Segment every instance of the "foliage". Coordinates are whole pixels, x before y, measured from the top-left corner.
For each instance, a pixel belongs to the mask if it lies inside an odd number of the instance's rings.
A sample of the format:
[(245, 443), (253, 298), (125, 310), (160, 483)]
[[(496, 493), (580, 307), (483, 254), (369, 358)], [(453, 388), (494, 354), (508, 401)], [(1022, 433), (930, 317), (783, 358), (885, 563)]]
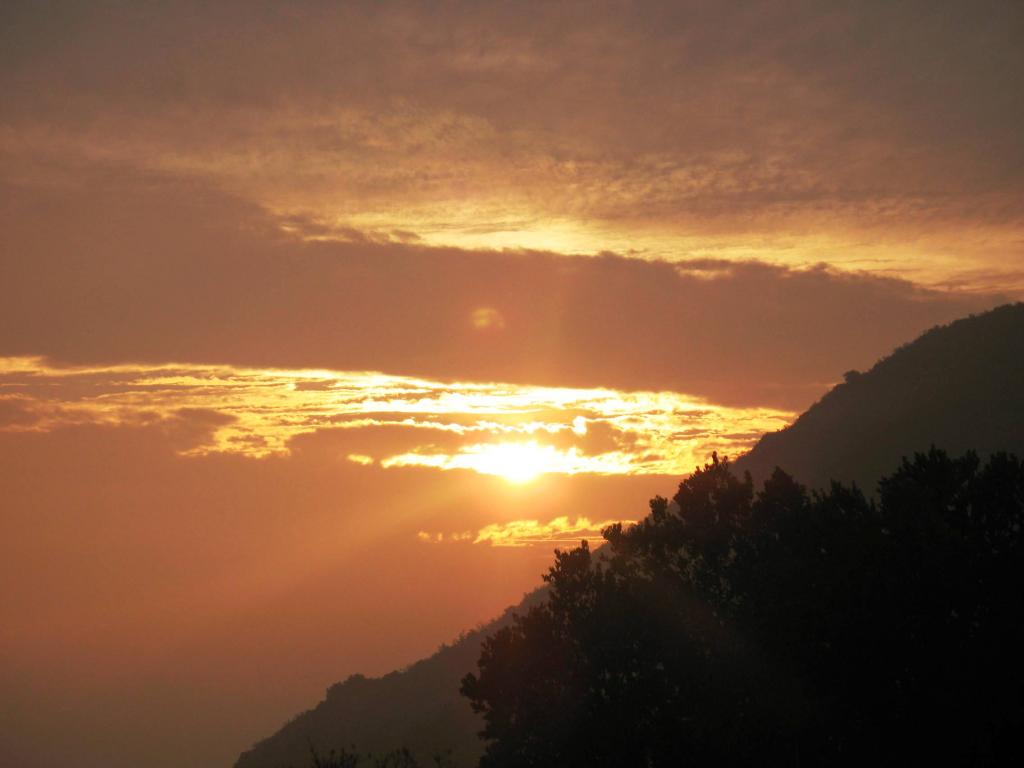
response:
[[(332, 750), (326, 755), (321, 755), (316, 749), (311, 747), (311, 768), (422, 768), (428, 768), (423, 764), (406, 748), (397, 749), (381, 755), (362, 755), (353, 749)], [(428, 765), (434, 768), (451, 768), (451, 763), (447, 755), (434, 755)]]
[(1024, 517), (1024, 467), (1018, 459), (997, 453), (983, 467), (973, 453), (954, 459), (935, 449), (904, 463), (881, 483), (877, 502), (854, 488), (835, 484), (826, 492), (812, 494), (779, 469), (756, 494), (749, 475), (739, 479), (718, 457), (681, 484), (672, 505), (663, 497), (651, 501), (651, 514), (637, 526), (605, 530), (608, 546), (594, 554), (586, 544), (557, 556), (547, 575), (551, 597), (484, 641), (477, 674), (466, 675), (461, 689), (484, 719), (485, 768), (512, 766), (674, 766), (688, 763), (894, 764), (903, 762), (992, 763), (1020, 749), (1017, 734), (1023, 721), (1024, 555), (1020, 546)]

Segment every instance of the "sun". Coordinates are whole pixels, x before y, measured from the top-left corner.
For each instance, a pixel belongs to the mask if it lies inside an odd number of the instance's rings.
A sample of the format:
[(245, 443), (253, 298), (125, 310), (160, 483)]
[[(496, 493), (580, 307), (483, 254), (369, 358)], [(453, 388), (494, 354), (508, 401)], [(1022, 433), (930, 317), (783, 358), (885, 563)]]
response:
[(531, 481), (543, 474), (555, 470), (559, 459), (558, 451), (554, 447), (541, 445), (534, 441), (483, 445), (473, 454), (472, 468), (481, 473), (496, 475), (516, 484), (523, 484)]

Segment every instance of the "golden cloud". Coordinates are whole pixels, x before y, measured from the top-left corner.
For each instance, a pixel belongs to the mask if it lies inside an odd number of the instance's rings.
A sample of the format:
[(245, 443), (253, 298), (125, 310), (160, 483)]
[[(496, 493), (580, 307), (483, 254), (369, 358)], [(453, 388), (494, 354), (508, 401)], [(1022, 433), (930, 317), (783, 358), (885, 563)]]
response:
[[(289, 452), (293, 438), (325, 429), (351, 430), (354, 436), (344, 457), (355, 464), (473, 471), (522, 482), (544, 474), (683, 474), (715, 451), (731, 456), (744, 452), (762, 433), (784, 427), (795, 414), (770, 408), (728, 408), (680, 393), (526, 386), (500, 383), (444, 382), (372, 372), (268, 369), (185, 364), (58, 367), (39, 357), (0, 357), (0, 431), (47, 431), (74, 425), (134, 426), (187, 425), (185, 455), (232, 453), (257, 458)], [(381, 427), (406, 436), (414, 449), (396, 452), (359, 437)], [(454, 438), (440, 446), (428, 439), (439, 434)]]
[(467, 542), (498, 547), (521, 547), (543, 545), (576, 545), (582, 540), (599, 541), (603, 539), (602, 530), (616, 523), (633, 524), (632, 520), (618, 521), (614, 520), (592, 521), (586, 517), (576, 517), (560, 516), (545, 523), (532, 519), (525, 519), (487, 525), (475, 532), (435, 533), (420, 531), (416, 536), (421, 542), (433, 544)]

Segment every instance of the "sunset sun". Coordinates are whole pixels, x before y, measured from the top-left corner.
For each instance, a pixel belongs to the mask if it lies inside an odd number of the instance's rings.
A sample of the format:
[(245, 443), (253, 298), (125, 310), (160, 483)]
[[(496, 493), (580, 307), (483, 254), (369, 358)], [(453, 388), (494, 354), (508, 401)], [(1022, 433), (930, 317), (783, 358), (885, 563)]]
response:
[(534, 441), (519, 443), (500, 443), (484, 447), (475, 457), (475, 469), (481, 473), (497, 475), (514, 484), (524, 484), (532, 481), (541, 475), (554, 469), (559, 457), (556, 449), (550, 446), (543, 446)]

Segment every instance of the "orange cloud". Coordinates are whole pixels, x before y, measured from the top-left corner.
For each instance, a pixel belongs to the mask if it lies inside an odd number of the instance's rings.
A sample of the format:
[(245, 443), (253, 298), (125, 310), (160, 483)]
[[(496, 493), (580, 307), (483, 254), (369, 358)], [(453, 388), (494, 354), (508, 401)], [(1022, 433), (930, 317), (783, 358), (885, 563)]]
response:
[[(70, 179), (0, 184), (0, 233), (6, 259), (0, 313), (0, 355), (46, 355), (63, 362), (184, 361), (286, 369), (380, 370), (443, 380), (680, 391), (734, 405), (769, 405), (801, 411), (851, 367), (862, 368), (929, 326), (1004, 302), (1004, 296), (921, 289), (909, 282), (826, 267), (785, 268), (758, 262), (689, 257), (685, 265), (609, 256), (571, 258), (561, 254), (454, 250), (394, 241), (307, 242), (282, 234), (267, 212), (198, 181), (85, 168)], [(474, 329), (471, 312), (488, 306), (501, 312), (502, 332)], [(53, 223), (53, 210), (62, 211), (60, 226)]]
[(561, 516), (544, 523), (534, 520), (517, 520), (504, 523), (494, 523), (480, 529), (473, 540), (473, 544), (486, 544), (497, 547), (518, 547), (542, 545), (569, 545), (578, 544), (581, 540), (596, 541), (602, 540), (601, 531), (617, 522), (629, 525), (636, 521), (630, 520), (621, 521), (609, 520), (597, 522), (585, 517), (577, 517), (573, 519), (567, 516)]
[(199, 11), (186, 21), (172, 10), (153, 9), (150, 24), (135, 24), (124, 14), (89, 14), (66, 24), (59, 13), (25, 10), (9, 28), (34, 44), (10, 43), (0, 82), (6, 97), (0, 151), (15, 177), (44, 177), (58, 169), (104, 164), (203, 180), (271, 211), (288, 230), (313, 241), (386, 242), (415, 240), (430, 245), (492, 250), (505, 248), (593, 254), (611, 250), (630, 256), (676, 261), (697, 258), (757, 259), (800, 268), (824, 258), (843, 269), (895, 274), (932, 284), (960, 281), (1021, 289), (1022, 182), (1016, 74), (1024, 62), (1012, 30), (1020, 29), (1020, 9), (1009, 2), (980, 14), (965, 2), (937, 12), (929, 3), (823, 5), (800, 3), (791, 8), (756, 2), (744, 5), (702, 3), (685, 13), (665, 3), (641, 3), (642, 13), (606, 3), (536, 8), (529, 15), (491, 4), (457, 4), (441, 9), (325, 6), (267, 20)]
[(513, 548), (536, 546), (561, 545), (565, 546), (578, 544), (581, 540), (594, 541), (603, 541), (602, 531), (615, 523), (630, 525), (637, 521), (631, 520), (606, 520), (598, 522), (582, 517), (559, 516), (545, 523), (532, 518), (490, 524), (474, 532), (466, 531), (450, 533), (419, 531), (416, 536), (418, 541), (429, 544), (458, 543), (484, 544), (492, 547)]
[[(726, 407), (680, 393), (528, 386), (498, 383), (448, 382), (370, 372), (268, 369), (187, 364), (87, 366), (56, 366), (41, 358), (0, 358), (0, 384), (7, 393), (0, 400), (0, 431), (47, 432), (73, 425), (138, 426), (155, 423), (174, 430), (183, 455), (236, 454), (256, 458), (288, 453), (294, 438), (327, 429), (353, 432), (347, 460), (365, 466), (464, 469), (522, 482), (544, 474), (685, 474), (714, 450), (732, 456), (747, 450), (762, 433), (789, 424), (795, 414), (777, 409)], [(414, 448), (398, 453), (359, 436), (381, 428), (404, 434)], [(432, 435), (450, 435), (454, 441), (440, 446)]]

